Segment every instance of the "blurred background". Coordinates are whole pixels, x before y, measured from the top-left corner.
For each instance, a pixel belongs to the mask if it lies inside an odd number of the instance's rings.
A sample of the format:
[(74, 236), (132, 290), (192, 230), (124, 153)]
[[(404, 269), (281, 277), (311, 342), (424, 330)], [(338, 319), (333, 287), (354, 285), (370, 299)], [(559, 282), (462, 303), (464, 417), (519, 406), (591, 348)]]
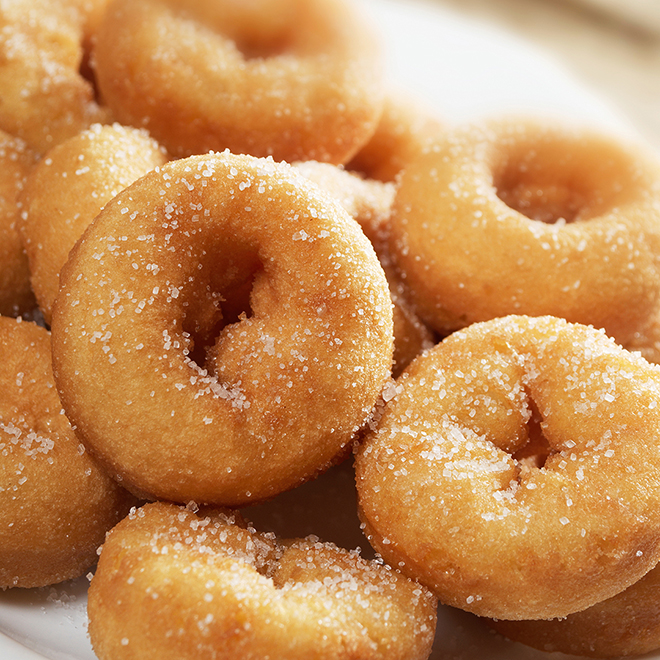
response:
[(461, 14), (489, 22), (514, 32), (554, 54), (564, 66), (593, 90), (617, 107), (651, 145), (660, 151), (660, 0), (434, 0), (439, 4)]

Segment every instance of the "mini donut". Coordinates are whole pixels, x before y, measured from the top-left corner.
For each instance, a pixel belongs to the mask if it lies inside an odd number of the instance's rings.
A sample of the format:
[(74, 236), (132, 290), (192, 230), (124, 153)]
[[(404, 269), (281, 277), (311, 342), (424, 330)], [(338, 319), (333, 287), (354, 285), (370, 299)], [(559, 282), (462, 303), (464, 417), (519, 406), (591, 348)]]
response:
[(4, 0), (0, 12), (0, 88), (3, 92), (0, 107), (0, 129), (23, 139), (40, 154), (91, 125), (108, 120), (108, 111), (97, 104), (92, 83), (79, 73), (84, 58), (83, 43), (85, 36), (85, 16), (75, 2), (54, 2), (50, 0)]
[(617, 345), (601, 331), (551, 317), (512, 317), (472, 325), (455, 333), (411, 363), (391, 390), (381, 420), (356, 454), (356, 474), (360, 515), (371, 543), (385, 560), (433, 589), (442, 602), (483, 616), (511, 620), (563, 617), (611, 597), (637, 581), (658, 562), (659, 552), (660, 373), (656, 367)]
[(660, 648), (660, 601), (658, 594), (660, 587), (660, 567), (656, 567), (629, 588), (610, 599), (564, 618), (545, 621), (488, 621), (491, 627), (508, 638), (547, 652), (559, 652), (600, 658), (642, 655)]
[(343, 164), (367, 141), (375, 129), (382, 107), (381, 71), (376, 42), (351, 5), (339, 0), (258, 0), (247, 3), (223, 0), (213, 2), (182, 0), (112, 0), (99, 29), (95, 53), (96, 70), (100, 91), (120, 122), (146, 128), (173, 155), (185, 156), (226, 149), (290, 162), (309, 159)]
[(27, 147), (23, 141), (0, 131), (0, 314), (6, 316), (16, 316), (30, 312), (35, 306), (35, 301), (30, 284), (28, 260), (23, 246), (19, 229), (19, 218), (18, 198), (27, 176), (35, 162), (35, 156)]
[(410, 100), (408, 95), (390, 93), (385, 97), (382, 115), (374, 133), (369, 140), (346, 165), (346, 169), (358, 172), (370, 178), (386, 182), (394, 182), (406, 165), (420, 154), (426, 144), (443, 130), (443, 123), (421, 104)]
[(0, 457), (0, 588), (45, 586), (82, 575), (97, 559), (97, 548), (103, 542), (106, 532), (127, 513), (136, 500), (104, 473), (77, 440), (62, 410), (52, 377), (49, 332), (35, 324), (5, 317), (0, 317)]
[(60, 275), (61, 286), (52, 315), (55, 374), (63, 404), (84, 443), (134, 492), (154, 498), (235, 506), (271, 497), (318, 474), (337, 459), (369, 416), (390, 371), (392, 355), (392, 316), (387, 282), (373, 249), (356, 222), (339, 206), (287, 164), (225, 152), (171, 162), (139, 179), (108, 203), (76, 245)]
[(359, 223), (365, 234), (373, 244), (378, 254), (389, 284), (393, 307), (394, 347), (393, 362), (393, 373), (395, 377), (423, 350), (432, 346), (434, 342), (432, 334), (417, 316), (406, 296), (405, 290), (393, 268), (389, 266), (390, 260), (384, 256), (384, 236), (387, 232), (387, 226), (396, 189), (393, 184), (364, 178), (355, 173), (333, 165), (316, 161), (301, 161), (293, 164), (297, 170), (340, 203), (345, 210)]
[(362, 559), (359, 555), (319, 541), (317, 537), (280, 541), (272, 534), (261, 534), (222, 511), (203, 511), (199, 515), (179, 506), (154, 502), (131, 514), (109, 533), (88, 593), (89, 632), (94, 650), (100, 660), (131, 658), (167, 660), (256, 658), (285, 659), (331, 658), (339, 660), (422, 660), (429, 656), (435, 625), (435, 600), (426, 590), (385, 565)]
[(52, 306), (59, 288), (59, 273), (71, 249), (89, 224), (111, 198), (138, 178), (168, 161), (164, 151), (143, 131), (115, 124), (103, 126), (96, 124), (49, 151), (30, 175), (21, 199), (24, 215), (22, 234), (29, 261), (32, 286), (45, 320), (50, 321)]
[(624, 345), (643, 326), (658, 307), (660, 238), (660, 167), (654, 159), (616, 140), (577, 129), (514, 120), (458, 128), (428, 147), (423, 155), (408, 166), (402, 176), (390, 222), (389, 249), (419, 315), (441, 335), (476, 322), (511, 314), (550, 315), (601, 328)]

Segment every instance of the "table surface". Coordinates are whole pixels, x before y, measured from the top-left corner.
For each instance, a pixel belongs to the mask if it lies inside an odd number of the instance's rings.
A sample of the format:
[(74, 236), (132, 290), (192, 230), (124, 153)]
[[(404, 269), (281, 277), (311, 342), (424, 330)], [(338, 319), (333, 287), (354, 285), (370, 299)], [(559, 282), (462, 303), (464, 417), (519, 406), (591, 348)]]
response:
[(644, 0), (637, 0), (635, 14), (626, 15), (625, 3), (620, 3), (614, 11), (607, 11), (612, 3), (581, 0), (432, 0), (437, 3), (476, 19), (493, 23), (516, 33), (555, 55), (557, 59), (585, 84), (619, 109), (649, 144), (660, 151), (660, 10), (657, 2), (648, 4), (649, 11), (654, 13), (647, 22), (640, 18), (640, 7)]

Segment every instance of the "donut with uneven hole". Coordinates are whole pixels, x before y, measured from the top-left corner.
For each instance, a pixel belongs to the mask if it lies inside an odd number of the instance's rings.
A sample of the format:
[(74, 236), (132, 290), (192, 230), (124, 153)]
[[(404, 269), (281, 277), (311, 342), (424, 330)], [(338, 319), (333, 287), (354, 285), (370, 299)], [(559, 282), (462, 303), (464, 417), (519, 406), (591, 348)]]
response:
[(435, 627), (435, 599), (423, 588), (383, 564), (365, 561), (357, 554), (318, 541), (317, 537), (280, 541), (272, 534), (261, 534), (221, 511), (201, 511), (199, 515), (175, 505), (154, 503), (137, 510), (113, 529), (104, 545), (97, 570), (89, 588), (89, 630), (93, 647), (100, 660), (130, 658), (151, 659), (283, 659), (334, 658), (341, 660), (422, 660), (429, 655)]
[(411, 364), (388, 395), (389, 401), (376, 430), (369, 435), (357, 454), (356, 467), (360, 514), (372, 545), (393, 565), (432, 588), (442, 602), (482, 615), (500, 619), (535, 619), (561, 617), (586, 608), (627, 588), (655, 566), (659, 558), (660, 374), (657, 367), (623, 349), (599, 331), (551, 317), (508, 317), (471, 326), (450, 336)]
[(0, 392), (0, 512), (0, 588), (45, 586), (80, 576), (96, 562), (98, 546), (103, 542), (106, 532), (127, 514), (135, 499), (115, 483), (82, 448), (62, 410), (52, 377), (49, 332), (33, 323), (0, 317)]
[(108, 203), (77, 244), (64, 268), (52, 319), (54, 370), (65, 409), (84, 442), (130, 489), (156, 498), (233, 505), (264, 499), (307, 480), (333, 463), (368, 418), (390, 371), (392, 355), (392, 311), (386, 279), (371, 245), (352, 217), (287, 164), (226, 153), (177, 160), (144, 176)]
[(50, 322), (52, 306), (59, 288), (59, 273), (71, 250), (86, 228), (109, 200), (124, 188), (149, 171), (168, 162), (162, 149), (143, 131), (115, 124), (103, 126), (96, 124), (50, 150), (28, 177), (21, 201), (24, 217), (21, 230), (30, 265), (30, 278), (34, 292), (46, 322)]
[(657, 306), (660, 287), (660, 164), (653, 158), (614, 139), (587, 132), (531, 122), (510, 121), (457, 128), (429, 148), (403, 172), (390, 223), (389, 249), (421, 317), (441, 333), (509, 314), (552, 315), (603, 329), (624, 345), (646, 323)]
[(310, 159), (343, 164), (370, 138), (379, 119), (383, 98), (379, 50), (369, 30), (352, 7), (341, 0), (261, 0), (243, 3), (221, 0), (210, 3), (203, 0), (113, 0), (99, 29), (95, 55), (99, 89), (120, 122), (146, 128), (173, 155), (185, 156), (223, 150), (289, 161)]

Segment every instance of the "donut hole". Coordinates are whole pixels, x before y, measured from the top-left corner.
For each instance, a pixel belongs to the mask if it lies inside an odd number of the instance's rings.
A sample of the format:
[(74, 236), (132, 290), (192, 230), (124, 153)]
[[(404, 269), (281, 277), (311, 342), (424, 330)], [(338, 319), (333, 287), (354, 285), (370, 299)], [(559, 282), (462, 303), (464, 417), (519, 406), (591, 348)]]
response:
[(532, 412), (531, 416), (527, 424), (527, 442), (512, 453), (512, 457), (517, 463), (521, 473), (529, 471), (535, 468), (539, 469), (544, 467), (547, 460), (554, 452), (543, 431), (542, 418), (536, 406), (534, 405), (533, 400), (529, 401)]
[(246, 60), (266, 59), (278, 56), (292, 51), (293, 47), (293, 39), (291, 31), (287, 30), (279, 33), (268, 35), (267, 39), (260, 40), (257, 36), (250, 34), (237, 36), (233, 40), (236, 47), (241, 53)]
[(516, 159), (507, 159), (494, 173), (494, 185), (498, 198), (510, 208), (533, 220), (549, 224), (562, 224), (575, 222), (580, 216), (587, 203), (587, 197), (573, 179), (565, 179), (561, 170), (554, 171), (545, 161), (542, 165), (535, 160), (530, 161), (530, 154), (520, 160)]
[(583, 142), (546, 135), (537, 141), (521, 138), (519, 142), (505, 143), (506, 147), (496, 153), (492, 164), (493, 184), (498, 198), (510, 208), (535, 221), (561, 225), (595, 218), (622, 203), (638, 185), (638, 170), (629, 154), (608, 142), (595, 139)]
[(585, 204), (584, 196), (569, 186), (549, 182), (545, 183), (522, 181), (510, 181), (499, 185), (497, 189), (498, 197), (509, 207), (517, 211), (528, 218), (548, 224), (561, 224), (575, 222)]
[(233, 245), (206, 253), (199, 263), (195, 275), (188, 278), (189, 285), (184, 292), (182, 331), (187, 334), (190, 340), (189, 358), (203, 367), (207, 361), (208, 352), (213, 348), (218, 337), (226, 327), (243, 321), (254, 316), (251, 301), (255, 280), (263, 270), (263, 266), (255, 251), (248, 246)]
[(219, 37), (230, 41), (246, 60), (264, 59), (278, 56), (296, 50), (296, 19), (301, 19), (296, 10), (296, 2), (277, 0), (253, 0), (249, 3), (235, 2), (222, 2), (196, 3), (193, 10), (187, 5), (180, 6), (179, 0), (171, 0), (178, 16), (191, 21), (197, 30), (213, 40)]

